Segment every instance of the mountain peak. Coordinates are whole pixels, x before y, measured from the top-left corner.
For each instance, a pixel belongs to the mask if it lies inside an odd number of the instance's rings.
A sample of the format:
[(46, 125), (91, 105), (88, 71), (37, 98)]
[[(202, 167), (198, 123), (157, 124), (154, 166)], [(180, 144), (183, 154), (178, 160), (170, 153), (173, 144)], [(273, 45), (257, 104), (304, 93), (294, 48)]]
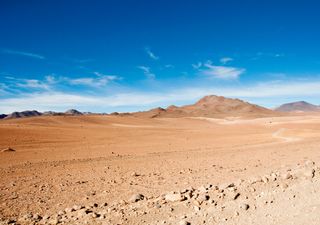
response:
[(77, 110), (73, 109), (70, 109), (66, 111), (65, 114), (70, 115), (82, 115), (82, 113)]
[(312, 104), (305, 101), (296, 101), (298, 102), (293, 102), (284, 104), (275, 109), (276, 111), (285, 112), (293, 112), (297, 111), (304, 112), (311, 112), (320, 111), (320, 107)]
[(222, 96), (212, 95), (208, 95), (206, 96), (205, 96), (196, 102), (195, 105), (200, 105), (212, 103), (217, 102), (223, 102), (226, 98)]
[(175, 106), (170, 106), (165, 110), (155, 110), (155, 109), (144, 112), (137, 113), (140, 115), (150, 117), (215, 117), (238, 116), (242, 116), (246, 117), (251, 116), (263, 116), (277, 114), (271, 110), (237, 99), (222, 97), (224, 96), (209, 95), (203, 97), (194, 104), (179, 107)]

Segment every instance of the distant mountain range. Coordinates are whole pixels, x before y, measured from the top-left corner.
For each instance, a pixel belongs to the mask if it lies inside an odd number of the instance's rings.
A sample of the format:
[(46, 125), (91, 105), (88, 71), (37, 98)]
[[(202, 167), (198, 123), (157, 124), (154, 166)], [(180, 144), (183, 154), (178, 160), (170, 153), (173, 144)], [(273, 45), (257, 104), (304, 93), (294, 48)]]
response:
[(280, 106), (275, 109), (275, 111), (282, 112), (320, 112), (320, 106), (314, 105), (304, 101), (299, 101), (297, 102), (287, 103)]
[(35, 110), (31, 110), (33, 111), (26, 111), (18, 112), (14, 112), (10, 114), (3, 118), (6, 119), (19, 118), (23, 118), (28, 117), (39, 116), (43, 114)]
[(42, 113), (35, 110), (30, 110), (19, 112), (14, 112), (10, 114), (0, 114), (0, 119), (7, 119), (22, 118), (39, 116), (46, 115), (54, 115), (52, 116), (59, 115), (82, 115), (82, 113), (74, 109), (70, 109), (65, 112), (61, 113), (62, 112), (56, 112), (50, 111)]
[[(179, 107), (174, 105), (170, 106), (165, 109), (160, 107), (146, 111), (130, 113), (119, 113), (115, 112), (108, 115), (117, 116), (133, 116), (149, 118), (164, 117), (171, 117), (175, 118), (180, 117), (206, 117), (219, 118), (229, 116), (254, 117), (273, 116), (280, 115), (280, 113), (297, 112), (320, 112), (320, 106), (314, 105), (304, 101), (288, 103), (282, 105), (273, 110), (269, 109), (237, 99), (228, 98), (221, 96), (210, 95), (202, 98), (194, 104)], [(68, 116), (87, 115), (92, 113), (88, 112), (84, 113), (71, 108), (65, 112), (59, 112), (49, 111), (41, 113), (35, 110), (30, 111), (16, 112), (7, 115), (5, 114), (0, 114), (0, 119), (8, 119), (41, 116)], [(102, 113), (101, 115), (106, 115), (106, 113)]]

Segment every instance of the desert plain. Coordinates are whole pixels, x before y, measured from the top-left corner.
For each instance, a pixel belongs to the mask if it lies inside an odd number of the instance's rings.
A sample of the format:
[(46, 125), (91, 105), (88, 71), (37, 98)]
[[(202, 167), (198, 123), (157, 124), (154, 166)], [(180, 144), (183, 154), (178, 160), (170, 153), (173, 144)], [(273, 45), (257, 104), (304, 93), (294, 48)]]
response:
[[(320, 224), (320, 150), (320, 114), (291, 114), (251, 118), (231, 116), (223, 118), (192, 117), (170, 118), (147, 118), (136, 116), (101, 115), (61, 116), (44, 116), (28, 118), (1, 120), (0, 125), (0, 174), (0, 224), (182, 224), (233, 224), (237, 225), (260, 224)], [(7, 151), (9, 147), (14, 151)]]

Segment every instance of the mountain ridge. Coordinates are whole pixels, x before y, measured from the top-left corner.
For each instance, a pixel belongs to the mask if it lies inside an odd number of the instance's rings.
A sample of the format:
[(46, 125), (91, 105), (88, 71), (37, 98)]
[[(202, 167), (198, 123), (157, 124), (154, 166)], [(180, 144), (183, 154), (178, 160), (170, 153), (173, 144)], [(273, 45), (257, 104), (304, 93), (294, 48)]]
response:
[(320, 106), (315, 105), (305, 101), (295, 101), (297, 102), (292, 102), (283, 104), (276, 108), (275, 111), (282, 112), (317, 112), (319, 111), (320, 113)]

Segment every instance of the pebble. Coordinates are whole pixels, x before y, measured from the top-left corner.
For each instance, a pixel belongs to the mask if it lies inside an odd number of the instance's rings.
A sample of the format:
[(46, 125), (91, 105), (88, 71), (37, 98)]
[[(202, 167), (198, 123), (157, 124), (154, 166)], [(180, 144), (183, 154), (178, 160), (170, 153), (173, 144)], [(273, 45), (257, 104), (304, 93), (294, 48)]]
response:
[(234, 200), (236, 200), (240, 195), (240, 193), (235, 193), (232, 198)]
[(185, 220), (183, 220), (179, 222), (179, 225), (191, 225), (191, 223)]
[(134, 172), (130, 175), (134, 177), (140, 176), (138, 173)]
[(315, 170), (313, 169), (310, 169), (306, 170), (303, 174), (305, 178), (313, 178), (315, 174)]
[(281, 183), (280, 186), (281, 190), (283, 191), (288, 188), (288, 185), (285, 183)]
[(134, 194), (134, 196), (133, 194), (129, 200), (129, 202), (133, 203), (136, 202), (137, 202), (144, 199), (144, 196), (141, 194)]
[(239, 208), (240, 206), (240, 209), (247, 210), (249, 209), (249, 205), (244, 203), (240, 204)]
[(166, 194), (165, 196), (165, 200), (168, 201), (172, 202), (176, 202), (185, 200), (185, 197), (183, 195), (179, 194)]
[(268, 177), (264, 176), (263, 178), (262, 176), (262, 180), (264, 183), (268, 183), (269, 180)]
[(210, 196), (209, 198), (209, 195), (204, 194), (200, 194), (197, 198), (197, 200), (203, 202), (209, 200)]
[(282, 178), (283, 179), (289, 180), (287, 179), (292, 179), (293, 177), (290, 173), (286, 173), (281, 176)]
[(202, 187), (198, 188), (198, 190), (200, 193), (204, 193), (207, 192), (207, 188), (203, 187), (205, 186), (200, 186)]

